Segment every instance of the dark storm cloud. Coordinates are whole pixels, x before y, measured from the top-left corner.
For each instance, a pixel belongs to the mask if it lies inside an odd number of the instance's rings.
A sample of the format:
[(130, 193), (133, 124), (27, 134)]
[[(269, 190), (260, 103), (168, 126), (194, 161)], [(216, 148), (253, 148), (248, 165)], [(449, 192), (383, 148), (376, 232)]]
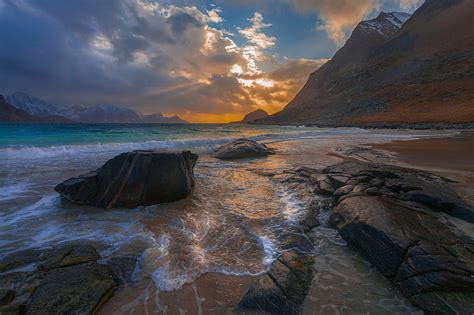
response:
[[(163, 87), (182, 82), (184, 78), (173, 78), (168, 75), (169, 68), (173, 66), (173, 61), (165, 54), (156, 53), (149, 56), (151, 60), (146, 66), (133, 63), (137, 53), (144, 52), (153, 45), (170, 44), (184, 40), (187, 30), (204, 26), (203, 22), (188, 12), (172, 12), (168, 17), (160, 15), (152, 19), (146, 17), (146, 6), (133, 1), (97, 1), (89, 0), (73, 1), (45, 0), (17, 1), (9, 0), (4, 2), (0, 12), (0, 38), (2, 45), (0, 52), (0, 81), (2, 88), (11, 91), (27, 89), (31, 92), (41, 96), (67, 100), (71, 98), (70, 93), (77, 94), (77, 102), (93, 102), (112, 98), (106, 93), (114, 93), (113, 100), (122, 101), (121, 95), (139, 94), (149, 88), (157, 86)], [(95, 41), (100, 46), (101, 37), (106, 45), (102, 51), (91, 49)]]

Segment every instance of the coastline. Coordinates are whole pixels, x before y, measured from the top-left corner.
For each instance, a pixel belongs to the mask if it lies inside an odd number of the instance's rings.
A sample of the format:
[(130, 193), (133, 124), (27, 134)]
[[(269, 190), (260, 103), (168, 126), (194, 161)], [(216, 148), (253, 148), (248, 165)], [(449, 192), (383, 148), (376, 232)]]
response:
[[(305, 247), (309, 239), (313, 247), (304, 257), (315, 257), (311, 271), (314, 278), (304, 294), (303, 313), (309, 314), (348, 310), (377, 313), (392, 312), (410, 313), (417, 311), (400, 292), (361, 255), (352, 249), (328, 223), (329, 212), (317, 214), (318, 226), (302, 234), (294, 233), (294, 222), (305, 222), (307, 214), (314, 210), (312, 204), (322, 201), (308, 190), (308, 172), (320, 172), (325, 168), (348, 159), (377, 162), (427, 170), (457, 181), (448, 184), (467, 200), (473, 200), (472, 181), (474, 177), (471, 169), (465, 171), (461, 163), (452, 168), (452, 156), (442, 156), (442, 164), (429, 149), (444, 151), (451, 146), (463, 149), (450, 154), (469, 154), (465, 141), (473, 141), (473, 134), (468, 131), (445, 130), (441, 131), (383, 130), (340, 130), (336, 133), (311, 133), (308, 137), (266, 138), (262, 141), (277, 152), (269, 157), (225, 162), (216, 160), (207, 152), (201, 152), (196, 170), (197, 188), (192, 196), (184, 200), (147, 209), (138, 209), (143, 215), (144, 230), (140, 229), (113, 249), (111, 256), (130, 253), (139, 257), (136, 271), (144, 276), (118, 289), (113, 297), (101, 307), (99, 314), (160, 312), (177, 313), (188, 311), (192, 313), (228, 313), (234, 311), (252, 288), (272, 288), (273, 282), (269, 281), (268, 273), (277, 273), (284, 280), (285, 274), (271, 266), (280, 264), (278, 256), (294, 246)], [(223, 252), (207, 252), (219, 238), (224, 242), (235, 233), (234, 228), (245, 227), (245, 231), (255, 230), (258, 235), (273, 235), (272, 245), (279, 248), (268, 247), (261, 240), (257, 241), (253, 256), (233, 257), (240, 249), (238, 242), (247, 242), (243, 235), (237, 234), (236, 247), (226, 245)], [(472, 224), (455, 222), (458, 227), (469, 235), (472, 231)], [(108, 219), (105, 213), (103, 220), (121, 220), (120, 211), (114, 211)], [(142, 252), (150, 234), (155, 235), (152, 241), (155, 245)], [(178, 229), (187, 226), (185, 234), (169, 228), (181, 219)], [(216, 212), (206, 214), (201, 212), (214, 207)], [(167, 289), (158, 288), (160, 283), (165, 286), (175, 285)], [(439, 162), (443, 165), (428, 165), (429, 161)], [(262, 270), (259, 266), (262, 262), (269, 266)], [(228, 212), (233, 212), (231, 216), (220, 221)], [(80, 209), (68, 209), (70, 214)], [(186, 301), (178, 305), (175, 300)], [(173, 238), (178, 242), (168, 244)], [(425, 150), (419, 143), (426, 143)], [(413, 153), (410, 149), (422, 149)], [(164, 252), (171, 254), (162, 258)], [(91, 208), (89, 213), (95, 217)]]

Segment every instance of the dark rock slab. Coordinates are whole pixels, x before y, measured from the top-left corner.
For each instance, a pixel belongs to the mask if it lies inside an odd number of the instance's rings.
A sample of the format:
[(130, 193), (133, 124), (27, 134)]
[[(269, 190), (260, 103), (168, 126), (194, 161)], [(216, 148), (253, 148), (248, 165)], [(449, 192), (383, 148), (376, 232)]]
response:
[(189, 151), (176, 152), (156, 151), (135, 151), (121, 154), (106, 162), (102, 167), (95, 171), (69, 179), (56, 186), (55, 190), (65, 199), (75, 203), (91, 205), (104, 208), (123, 207), (132, 207), (169, 202), (185, 198), (191, 193), (195, 183), (193, 169), (199, 157)]
[(301, 307), (310, 287), (312, 279), (312, 266), (314, 263), (314, 257), (296, 250), (291, 250), (284, 253), (275, 261), (267, 274), (256, 282), (243, 297), (237, 308), (238, 313), (252, 312), (276, 314), (299, 314), (301, 311)]
[(115, 283), (110, 275), (106, 266), (99, 265), (95, 263), (88, 263), (55, 269), (47, 273), (33, 293), (26, 308), (26, 314), (90, 314), (95, 312), (113, 293), (116, 287)]
[[(11, 254), (3, 258), (0, 264), (4, 268), (0, 271), (0, 314), (24, 314), (26, 309), (27, 313), (34, 314), (64, 313), (71, 314), (88, 314), (98, 309), (111, 295), (114, 291), (116, 286), (121, 286), (131, 282), (136, 265), (136, 257), (127, 256), (123, 257), (113, 257), (104, 265), (98, 264), (101, 259), (97, 249), (103, 248), (104, 244), (91, 241), (74, 241), (44, 249), (31, 249)], [(8, 303), (5, 307), (1, 305)]]
[(263, 144), (260, 144), (254, 141), (247, 139), (239, 139), (224, 145), (220, 147), (215, 151), (214, 156), (219, 159), (226, 160), (247, 158), (267, 156), (274, 153), (274, 151)]
[(474, 308), (474, 241), (443, 219), (440, 212), (470, 222), (474, 222), (473, 209), (447, 186), (447, 180), (435, 175), (420, 171), (384, 165), (358, 162), (345, 162), (340, 164), (326, 168), (323, 172), (328, 176), (339, 174), (349, 175), (348, 185), (335, 188), (334, 198), (337, 204), (330, 217), (330, 223), (337, 228), (344, 239), (366, 257), (384, 275), (400, 288), (403, 294), (418, 307), (431, 314), (469, 314)]
[(119, 285), (123, 285), (131, 283), (133, 280), (133, 276), (136, 266), (137, 261), (137, 257), (133, 256), (128, 256), (124, 257), (116, 257), (109, 259), (107, 264), (110, 270), (110, 272), (115, 282)]

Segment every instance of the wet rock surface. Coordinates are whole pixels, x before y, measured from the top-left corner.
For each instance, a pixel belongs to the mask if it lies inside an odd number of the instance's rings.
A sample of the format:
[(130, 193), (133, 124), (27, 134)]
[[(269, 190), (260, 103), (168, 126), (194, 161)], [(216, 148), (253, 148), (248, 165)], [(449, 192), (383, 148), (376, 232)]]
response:
[(121, 154), (106, 162), (102, 167), (95, 171), (69, 179), (57, 185), (55, 189), (63, 198), (75, 203), (91, 205), (105, 208), (142, 206), (174, 201), (185, 198), (191, 193), (195, 183), (193, 169), (199, 156), (188, 151), (177, 152), (155, 151), (134, 151)]
[(126, 285), (132, 281), (132, 275), (136, 265), (136, 257), (115, 257), (111, 259), (102, 259), (98, 251), (105, 246), (100, 243), (84, 241), (77, 241), (43, 249), (31, 249), (13, 253), (3, 258), (0, 262), (0, 314), (56, 314), (60, 313), (77, 314), (91, 314), (98, 310), (113, 294), (117, 287)]
[(392, 166), (370, 163), (347, 161), (322, 170), (322, 174), (311, 174), (313, 188), (316, 193), (328, 195), (332, 191), (334, 206), (329, 221), (339, 232), (344, 239), (367, 258), (380, 272), (396, 285), (411, 302), (428, 313), (439, 314), (469, 314), (474, 308), (474, 241), (458, 229), (447, 220), (452, 217), (472, 223), (474, 219), (474, 210), (447, 186), (449, 180), (426, 172)]
[(274, 153), (274, 151), (263, 144), (260, 144), (254, 141), (247, 139), (239, 139), (224, 145), (220, 147), (215, 151), (214, 156), (219, 159), (225, 160), (240, 159), (244, 158), (261, 157), (267, 156)]
[(26, 308), (26, 314), (61, 314), (65, 313), (78, 314), (89, 314), (93, 313), (106, 301), (111, 297), (116, 287), (115, 283), (110, 275), (107, 267), (96, 263), (86, 263), (52, 270), (46, 274), (32, 294)]

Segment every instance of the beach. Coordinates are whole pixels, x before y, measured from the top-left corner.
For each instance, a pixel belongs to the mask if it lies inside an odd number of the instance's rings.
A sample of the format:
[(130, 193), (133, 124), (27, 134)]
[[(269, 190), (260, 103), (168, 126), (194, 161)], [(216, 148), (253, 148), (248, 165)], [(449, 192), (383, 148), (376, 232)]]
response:
[[(48, 145), (44, 147), (13, 147), (6, 145), (1, 151), (7, 160), (0, 172), (3, 176), (2, 216), (0, 257), (29, 248), (45, 248), (73, 240), (92, 240), (106, 244), (99, 254), (105, 259), (126, 255), (136, 258), (132, 283), (120, 288), (100, 310), (101, 314), (127, 314), (158, 313), (176, 314), (231, 313), (252, 285), (263, 280), (276, 258), (292, 246), (290, 241), (296, 237), (313, 244), (308, 253), (315, 257), (312, 282), (303, 305), (304, 314), (367, 313), (408, 313), (417, 311), (406, 298), (363, 257), (351, 248), (327, 222), (327, 217), (318, 217), (322, 224), (303, 235), (296, 223), (307, 211), (310, 201), (309, 193), (273, 179), (286, 171), (306, 167), (319, 170), (348, 158), (424, 169), (454, 180), (450, 186), (466, 200), (473, 201), (474, 171), (468, 157), (472, 155), (473, 134), (459, 131), (367, 130), (348, 128), (329, 129), (307, 128), (260, 129), (218, 126), (218, 131), (232, 136), (217, 137), (215, 128), (199, 131), (205, 135), (194, 139), (163, 139), (158, 143), (149, 138), (146, 142)], [(158, 145), (192, 150), (200, 156), (195, 168), (196, 186), (193, 194), (184, 200), (155, 206), (107, 210), (64, 203), (52, 189), (60, 181), (96, 168), (108, 159), (125, 150), (151, 148)], [(221, 144), (243, 136), (256, 139), (274, 149), (277, 153), (268, 157), (229, 161), (219, 161), (212, 157), (213, 150)], [(465, 223), (461, 229), (472, 232), (472, 224)]]

